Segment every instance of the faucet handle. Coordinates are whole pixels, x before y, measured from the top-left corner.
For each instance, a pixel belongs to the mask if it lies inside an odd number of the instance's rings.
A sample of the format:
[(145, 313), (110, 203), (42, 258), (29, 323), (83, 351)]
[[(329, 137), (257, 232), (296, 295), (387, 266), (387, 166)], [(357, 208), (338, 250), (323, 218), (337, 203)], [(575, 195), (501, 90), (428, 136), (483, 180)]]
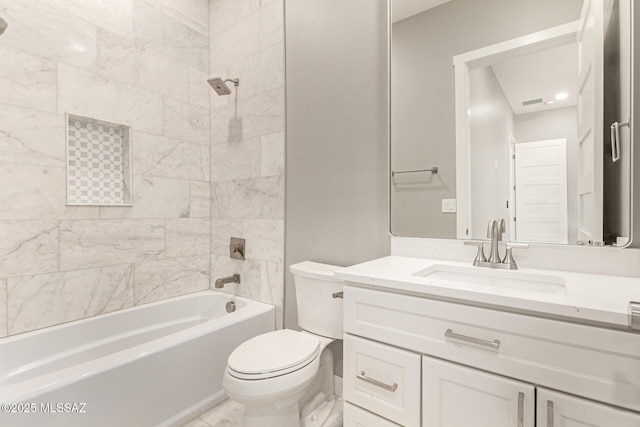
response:
[(478, 251), (473, 263), (474, 266), (479, 266), (481, 262), (487, 262), (487, 259), (485, 255), (484, 256), (483, 245), (484, 241), (480, 240), (467, 240), (469, 241), (464, 241), (464, 245), (469, 246), (476, 246), (478, 247)]
[(512, 255), (512, 249), (529, 249), (529, 245), (526, 243), (514, 242), (505, 242), (506, 246), (506, 251), (505, 256), (502, 263), (506, 265), (508, 270), (517, 270), (518, 268), (517, 264), (515, 260)]
[(504, 242), (507, 248), (523, 249), (527, 249), (529, 248), (529, 244), (528, 243), (520, 242), (516, 242), (511, 241), (507, 242)]

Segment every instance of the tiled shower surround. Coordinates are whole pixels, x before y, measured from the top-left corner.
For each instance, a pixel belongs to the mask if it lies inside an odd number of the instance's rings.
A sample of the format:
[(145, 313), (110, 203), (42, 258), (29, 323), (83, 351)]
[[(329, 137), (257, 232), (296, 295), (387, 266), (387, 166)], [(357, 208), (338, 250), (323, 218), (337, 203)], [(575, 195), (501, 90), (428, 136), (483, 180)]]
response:
[[(282, 0), (92, 0), (0, 0), (0, 14), (10, 25), (0, 40), (0, 265), (0, 336), (10, 335), (209, 288), (216, 277), (242, 273), (242, 285), (225, 290), (277, 305), (281, 314), (283, 289), (284, 109)], [(66, 206), (65, 112), (132, 126), (133, 207)], [(227, 97), (218, 97), (205, 82), (209, 76), (240, 77), (240, 86)], [(247, 261), (238, 265), (227, 258), (230, 235), (247, 238)]]

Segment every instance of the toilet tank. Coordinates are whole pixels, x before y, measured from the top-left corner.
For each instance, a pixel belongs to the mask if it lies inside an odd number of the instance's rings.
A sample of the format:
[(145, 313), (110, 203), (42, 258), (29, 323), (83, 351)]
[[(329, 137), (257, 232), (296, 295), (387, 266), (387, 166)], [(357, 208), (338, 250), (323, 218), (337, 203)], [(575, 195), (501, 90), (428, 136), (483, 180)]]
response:
[(294, 277), (295, 283), (298, 318), (298, 322), (301, 328), (315, 334), (331, 338), (342, 339), (343, 329), (343, 303), (342, 294), (338, 297), (333, 295), (343, 291), (343, 282), (333, 277), (333, 272), (344, 267), (306, 261), (291, 265), (290, 270)]

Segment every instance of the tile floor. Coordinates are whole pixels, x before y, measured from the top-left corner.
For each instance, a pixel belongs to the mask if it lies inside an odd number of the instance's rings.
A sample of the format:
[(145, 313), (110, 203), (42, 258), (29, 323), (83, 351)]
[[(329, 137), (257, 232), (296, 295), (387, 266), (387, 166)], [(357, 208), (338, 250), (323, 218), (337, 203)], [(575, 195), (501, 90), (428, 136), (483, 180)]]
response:
[[(242, 427), (244, 414), (244, 405), (238, 403), (228, 398), (227, 400), (183, 426), (184, 427)], [(342, 416), (343, 398), (338, 398), (336, 408), (325, 425), (327, 427), (342, 427), (343, 423)]]

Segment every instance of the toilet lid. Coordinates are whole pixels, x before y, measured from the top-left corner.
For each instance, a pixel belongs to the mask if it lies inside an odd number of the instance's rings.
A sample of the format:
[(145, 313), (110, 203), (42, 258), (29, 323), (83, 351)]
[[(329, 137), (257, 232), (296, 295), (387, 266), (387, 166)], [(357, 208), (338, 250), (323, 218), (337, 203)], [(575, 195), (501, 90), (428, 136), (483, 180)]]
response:
[(263, 378), (287, 373), (297, 369), (311, 362), (319, 354), (320, 341), (313, 336), (287, 329), (283, 329), (260, 335), (245, 342), (235, 349), (229, 357), (228, 366), (231, 370), (243, 377), (255, 376)]

